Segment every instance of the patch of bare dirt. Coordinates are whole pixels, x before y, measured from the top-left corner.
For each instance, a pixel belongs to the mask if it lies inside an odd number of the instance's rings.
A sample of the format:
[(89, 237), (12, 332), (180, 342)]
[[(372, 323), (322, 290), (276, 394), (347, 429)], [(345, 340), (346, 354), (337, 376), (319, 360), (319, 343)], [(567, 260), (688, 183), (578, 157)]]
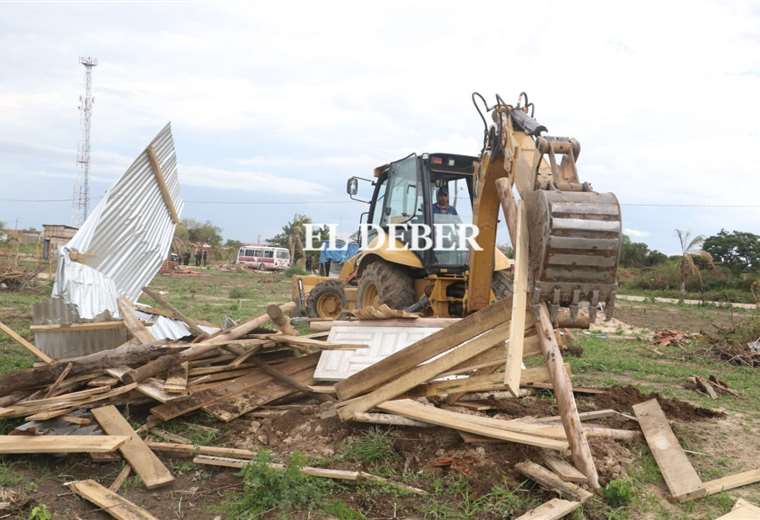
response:
[(697, 407), (687, 402), (664, 397), (656, 393), (643, 394), (634, 386), (618, 386), (609, 388), (605, 394), (599, 394), (592, 397), (597, 409), (611, 408), (618, 411), (628, 413), (632, 413), (632, 405), (655, 398), (657, 399), (661, 407), (669, 419), (676, 419), (684, 421), (694, 421), (726, 417), (723, 412)]

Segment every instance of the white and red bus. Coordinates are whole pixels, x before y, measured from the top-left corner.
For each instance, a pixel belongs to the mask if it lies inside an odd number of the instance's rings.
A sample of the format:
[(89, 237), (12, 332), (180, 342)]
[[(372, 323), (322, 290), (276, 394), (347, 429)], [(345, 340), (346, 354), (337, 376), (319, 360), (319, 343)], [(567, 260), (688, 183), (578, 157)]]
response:
[(258, 245), (254, 244), (241, 246), (238, 252), (237, 259), (237, 263), (261, 270), (283, 270), (290, 267), (290, 258), (289, 251), (285, 248), (266, 245)]

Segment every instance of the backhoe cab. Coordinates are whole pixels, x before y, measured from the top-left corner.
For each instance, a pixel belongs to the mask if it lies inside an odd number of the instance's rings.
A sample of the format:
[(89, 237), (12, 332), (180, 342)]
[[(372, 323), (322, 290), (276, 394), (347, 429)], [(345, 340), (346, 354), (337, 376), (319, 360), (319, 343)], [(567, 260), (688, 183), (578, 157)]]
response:
[[(351, 263), (358, 286), (356, 305), (360, 307), (385, 303), (394, 308), (409, 308), (419, 301), (423, 306), (429, 304), (434, 316), (461, 316), (465, 308), (465, 275), (468, 269), (469, 251), (463, 248), (469, 228), (459, 225), (472, 223), (475, 157), (441, 153), (413, 155), (374, 169), (374, 181), (353, 177), (347, 183), (348, 194), (356, 200), (359, 182), (372, 182), (373, 187), (367, 220), (371, 227), (384, 230), (384, 236), (371, 234), (367, 249), (356, 256)], [(504, 253), (490, 246), (495, 258), (494, 299), (509, 295), (510, 287), (506, 272), (509, 262)], [(428, 248), (418, 237), (428, 230)], [(400, 227), (394, 238), (389, 235), (395, 225)]]

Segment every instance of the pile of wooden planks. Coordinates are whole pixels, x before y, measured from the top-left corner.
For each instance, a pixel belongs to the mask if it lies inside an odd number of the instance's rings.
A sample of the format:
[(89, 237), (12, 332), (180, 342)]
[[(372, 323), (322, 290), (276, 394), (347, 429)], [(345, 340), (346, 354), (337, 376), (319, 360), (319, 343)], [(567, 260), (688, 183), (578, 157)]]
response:
[[(573, 462), (592, 490), (598, 488), (598, 479), (586, 437), (595, 434), (624, 439), (636, 438), (639, 432), (604, 428), (583, 428), (576, 408), (567, 365), (563, 363), (556, 335), (545, 308), (537, 308), (523, 314), (517, 329), (509, 317), (514, 319), (513, 302), (508, 299), (494, 303), (401, 350), (336, 384), (337, 403), (336, 412), (341, 419), (368, 422), (374, 421), (369, 415), (380, 416), (374, 422), (403, 424), (408, 421), (451, 428), (468, 435), (524, 444), (571, 455)], [(476, 414), (464, 399), (469, 395), (485, 392), (509, 392), (516, 397), (534, 385), (552, 389), (557, 397), (561, 414), (558, 420), (561, 424), (541, 424), (522, 419), (504, 420)], [(544, 363), (526, 369), (523, 360), (540, 355), (544, 355)]]
[[(120, 486), (132, 470), (149, 490), (173, 483), (174, 477), (154, 451), (167, 451), (165, 445), (145, 441), (141, 436), (155, 428), (158, 436), (165, 436), (174, 441), (184, 439), (156, 428), (163, 422), (201, 409), (223, 422), (228, 422), (279, 399), (301, 395), (332, 401), (332, 388), (314, 386), (313, 373), (321, 350), (365, 348), (360, 344), (338, 344), (320, 340), (324, 333), (301, 337), (286, 316), (296, 307), (291, 303), (269, 306), (266, 313), (215, 334), (207, 334), (197, 323), (166, 302), (159, 293), (147, 291), (166, 313), (187, 323), (194, 336), (181, 341), (156, 341), (147, 326), (138, 319), (131, 302), (121, 298), (119, 306), (124, 324), (132, 338), (120, 347), (80, 357), (58, 360), (51, 358), (5, 324), (0, 323), (0, 330), (41, 360), (35, 367), (0, 375), (0, 418), (21, 418), (29, 422), (17, 430), (25, 435), (0, 435), (0, 455), (42, 453), (88, 453), (92, 455), (119, 454), (125, 461), (124, 469), (109, 488), (92, 479), (68, 483), (71, 490), (117, 518), (155, 518), (117, 493)], [(144, 424), (135, 430), (118, 406), (148, 404), (149, 414)], [(213, 447), (194, 454), (210, 457), (240, 457), (240, 450)], [(354, 480), (380, 478), (372, 475), (356, 473)], [(43, 434), (64, 430), (68, 435)]]

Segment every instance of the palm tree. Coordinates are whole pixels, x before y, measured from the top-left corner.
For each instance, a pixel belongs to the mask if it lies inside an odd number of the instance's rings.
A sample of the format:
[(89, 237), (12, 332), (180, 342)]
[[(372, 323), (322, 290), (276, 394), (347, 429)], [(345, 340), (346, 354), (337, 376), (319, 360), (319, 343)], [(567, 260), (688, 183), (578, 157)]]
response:
[(691, 232), (677, 229), (675, 231), (680, 243), (681, 251), (681, 257), (679, 262), (681, 282), (680, 289), (680, 302), (683, 302), (687, 294), (686, 287), (689, 276), (697, 276), (702, 289), (702, 277), (698, 266), (694, 260), (697, 256), (706, 260), (709, 266), (713, 267), (713, 260), (711, 255), (707, 252), (701, 249), (704, 238), (701, 234), (691, 238)]

